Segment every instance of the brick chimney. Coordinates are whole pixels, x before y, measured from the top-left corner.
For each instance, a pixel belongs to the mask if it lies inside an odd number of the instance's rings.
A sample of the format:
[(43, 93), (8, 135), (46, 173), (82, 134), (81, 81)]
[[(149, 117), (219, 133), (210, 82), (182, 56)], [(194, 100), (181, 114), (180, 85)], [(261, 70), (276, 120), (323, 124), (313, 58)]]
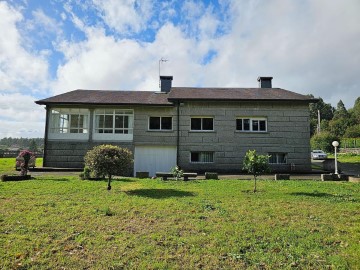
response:
[(259, 82), (259, 88), (272, 88), (272, 81), (273, 77), (258, 77), (257, 81)]
[(170, 90), (172, 86), (172, 84), (173, 76), (160, 76), (161, 92), (163, 92), (168, 93)]

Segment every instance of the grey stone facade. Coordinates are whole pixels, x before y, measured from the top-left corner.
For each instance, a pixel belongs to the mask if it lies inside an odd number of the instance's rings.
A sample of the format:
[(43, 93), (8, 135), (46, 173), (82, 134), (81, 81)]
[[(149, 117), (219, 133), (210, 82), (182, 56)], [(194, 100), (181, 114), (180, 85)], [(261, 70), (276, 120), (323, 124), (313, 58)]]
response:
[[(179, 126), (177, 120), (177, 105), (169, 106), (132, 106), (134, 113), (133, 141), (129, 142), (103, 141), (92, 141), (90, 132), (89, 140), (79, 141), (47, 140), (46, 144), (44, 166), (53, 167), (67, 167), (79, 168), (83, 167), (83, 159), (86, 152), (94, 146), (105, 143), (128, 148), (134, 152), (134, 148), (138, 145), (161, 145), (176, 146), (178, 153), (178, 163), (185, 171), (203, 172), (207, 171), (218, 172), (239, 172), (242, 167), (242, 160), (246, 151), (256, 149), (260, 154), (277, 153), (287, 153), (287, 164), (272, 165), (275, 171), (311, 171), (310, 154), (310, 139), (309, 112), (308, 103), (300, 102), (281, 102), (273, 101), (249, 102), (213, 101), (209, 102), (201, 101), (183, 101), (179, 108)], [(241, 132), (236, 130), (236, 121), (237, 117), (263, 117), (267, 119), (267, 132)], [(149, 116), (172, 116), (172, 131), (149, 131), (148, 126)], [(190, 125), (191, 117), (213, 117), (214, 131), (190, 131)], [(214, 153), (214, 161), (210, 163), (190, 163), (190, 153), (195, 151), (208, 151)], [(115, 108), (123, 108), (121, 105)]]

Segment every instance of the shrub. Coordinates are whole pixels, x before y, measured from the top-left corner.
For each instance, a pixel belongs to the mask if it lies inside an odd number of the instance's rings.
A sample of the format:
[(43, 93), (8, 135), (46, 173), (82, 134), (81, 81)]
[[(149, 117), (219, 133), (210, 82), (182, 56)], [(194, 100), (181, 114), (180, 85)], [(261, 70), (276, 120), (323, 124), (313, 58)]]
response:
[(180, 167), (176, 166), (173, 168), (172, 169), (172, 173), (174, 177), (176, 180), (180, 180), (182, 178), (183, 174), (183, 170), (180, 169)]
[(332, 146), (332, 142), (337, 139), (336, 136), (328, 132), (322, 132), (318, 134), (316, 134), (312, 137), (310, 141), (311, 147), (313, 149), (319, 149), (329, 153), (334, 151), (334, 147)]
[(248, 150), (244, 158), (243, 165), (243, 169), (250, 173), (254, 176), (254, 192), (256, 192), (256, 177), (262, 174), (270, 171), (269, 162), (269, 156), (267, 155), (258, 155), (255, 150)]
[(88, 151), (85, 157), (85, 166), (89, 168), (96, 175), (104, 175), (108, 177), (108, 190), (112, 189), (111, 188), (111, 180), (113, 176), (128, 176), (131, 174), (133, 161), (132, 156), (132, 152), (125, 148), (121, 148), (117, 146), (109, 145), (98, 145), (100, 146), (95, 146), (92, 150)]

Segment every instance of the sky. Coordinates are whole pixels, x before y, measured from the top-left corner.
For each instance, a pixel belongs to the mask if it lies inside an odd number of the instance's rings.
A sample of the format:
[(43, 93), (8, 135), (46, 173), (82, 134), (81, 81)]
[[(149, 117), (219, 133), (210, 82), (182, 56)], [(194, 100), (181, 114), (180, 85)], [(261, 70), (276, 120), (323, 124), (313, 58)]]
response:
[(44, 137), (45, 109), (34, 101), (77, 89), (122, 90), (134, 90), (159, 91), (159, 59), (169, 60), (161, 63), (161, 75), (174, 75), (173, 86), (208, 87), (258, 87), (257, 76), (273, 76), (273, 86), (304, 94), (312, 94), (335, 106), (341, 98), (347, 108), (353, 107), (355, 100), (360, 94), (360, 0), (196, 0), (45, 0), (0, 0), (0, 137)]

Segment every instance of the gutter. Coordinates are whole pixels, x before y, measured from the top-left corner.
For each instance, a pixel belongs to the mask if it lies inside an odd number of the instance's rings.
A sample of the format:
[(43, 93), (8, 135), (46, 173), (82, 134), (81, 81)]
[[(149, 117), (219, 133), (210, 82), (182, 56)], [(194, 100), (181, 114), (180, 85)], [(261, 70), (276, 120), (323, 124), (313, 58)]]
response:
[(176, 165), (179, 166), (178, 163), (179, 165), (179, 160), (180, 152), (179, 154), (180, 138), (180, 129), (179, 131), (180, 123), (180, 101), (178, 101), (177, 104), (177, 146), (176, 150), (177, 152), (176, 161)]

